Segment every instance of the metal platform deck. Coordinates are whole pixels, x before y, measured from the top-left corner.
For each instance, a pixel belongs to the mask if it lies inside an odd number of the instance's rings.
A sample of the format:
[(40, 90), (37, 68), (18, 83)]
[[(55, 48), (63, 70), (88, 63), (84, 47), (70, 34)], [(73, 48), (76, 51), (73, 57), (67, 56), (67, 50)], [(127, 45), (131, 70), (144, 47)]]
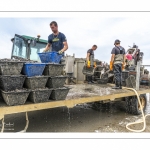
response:
[[(9, 114), (25, 112), (34, 111), (39, 110), (52, 108), (65, 106), (69, 108), (71, 108), (79, 104), (94, 102), (99, 101), (109, 101), (107, 100), (113, 101), (116, 99), (122, 98), (123, 97), (134, 96), (135, 94), (135, 93), (126, 89), (119, 90), (115, 90), (111, 89), (111, 85), (99, 85), (95, 84), (91, 85), (85, 84), (78, 84), (76, 85), (69, 85), (68, 87), (72, 88), (71, 89), (67, 96), (66, 100), (52, 101), (41, 103), (32, 103), (27, 101), (24, 105), (14, 106), (7, 106), (4, 102), (0, 102), (0, 119), (1, 119), (5, 116), (3, 115)], [(150, 93), (150, 89), (140, 89), (137, 94), (141, 94)]]

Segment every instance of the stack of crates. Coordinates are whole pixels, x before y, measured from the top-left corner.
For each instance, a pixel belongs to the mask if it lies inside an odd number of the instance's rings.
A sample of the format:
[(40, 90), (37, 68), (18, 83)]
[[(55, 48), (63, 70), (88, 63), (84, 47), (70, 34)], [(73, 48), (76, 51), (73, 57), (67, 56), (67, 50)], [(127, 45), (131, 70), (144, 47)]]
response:
[(21, 72), (24, 62), (16, 60), (6, 59), (1, 59), (0, 62), (0, 81), (1, 97), (6, 103), (6, 104), (10, 106), (15, 105), (21, 105), (25, 103), (29, 94), (30, 91), (26, 89), (23, 89), (23, 85), (26, 77), (25, 75), (21, 75)]
[(26, 75), (27, 76), (24, 83), (24, 87), (28, 89), (30, 89), (30, 93), (28, 99), (28, 100), (33, 102), (34, 103), (46, 102), (49, 101), (49, 98), (52, 91), (52, 89), (46, 88), (46, 84), (49, 77), (48, 76), (44, 76), (42, 75), (46, 64), (44, 63), (25, 63), (23, 67), (22, 73)]
[(65, 82), (67, 78), (67, 76), (63, 76), (62, 74), (64, 66), (63, 64), (59, 64), (60, 61), (62, 57), (62, 55), (60, 55), (55, 52), (49, 52), (45, 53), (38, 53), (42, 63), (47, 63), (43, 73), (44, 76), (49, 76), (46, 86), (47, 87), (50, 89), (53, 89), (51, 94), (50, 96), (50, 100), (62, 100), (66, 99), (66, 97), (69, 91), (69, 88), (65, 87), (64, 86)]

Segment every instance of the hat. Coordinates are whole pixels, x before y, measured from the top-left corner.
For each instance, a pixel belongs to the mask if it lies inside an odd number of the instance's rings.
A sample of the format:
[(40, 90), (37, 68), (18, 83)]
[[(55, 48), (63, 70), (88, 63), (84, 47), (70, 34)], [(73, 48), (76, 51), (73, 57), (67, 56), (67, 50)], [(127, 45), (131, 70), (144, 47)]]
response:
[(138, 48), (138, 46), (137, 45), (133, 45), (133, 48)]
[(119, 44), (121, 41), (117, 39), (116, 39), (114, 43), (115, 44)]

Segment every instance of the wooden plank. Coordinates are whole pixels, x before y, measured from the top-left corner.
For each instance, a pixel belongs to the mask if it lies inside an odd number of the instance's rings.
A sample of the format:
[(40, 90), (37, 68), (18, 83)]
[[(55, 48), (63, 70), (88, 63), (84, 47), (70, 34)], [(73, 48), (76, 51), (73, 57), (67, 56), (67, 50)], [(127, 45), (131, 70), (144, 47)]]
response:
[(146, 67), (150, 67), (150, 65), (140, 65)]
[(139, 90), (139, 86), (140, 78), (140, 67), (141, 61), (139, 61), (137, 62), (136, 71), (137, 71), (136, 76), (136, 90)]
[[(76, 106), (76, 104), (81, 104), (86, 103), (99, 101), (112, 100), (112, 101), (116, 99), (117, 98), (127, 97), (129, 96), (133, 96), (136, 94), (132, 91), (126, 90), (124, 88), (124, 94), (122, 91), (120, 94), (118, 90), (118, 93), (106, 95), (100, 96), (95, 96), (83, 98), (74, 99), (66, 100), (54, 101), (42, 103), (32, 104), (28, 104), (17, 106), (8, 106), (0, 107), (0, 120), (4, 115), (9, 114), (25, 112), (33, 111), (45, 109), (53, 108), (65, 106), (69, 108)], [(150, 89), (144, 89), (146, 90), (142, 90), (138, 91), (139, 96), (141, 94), (150, 93)]]

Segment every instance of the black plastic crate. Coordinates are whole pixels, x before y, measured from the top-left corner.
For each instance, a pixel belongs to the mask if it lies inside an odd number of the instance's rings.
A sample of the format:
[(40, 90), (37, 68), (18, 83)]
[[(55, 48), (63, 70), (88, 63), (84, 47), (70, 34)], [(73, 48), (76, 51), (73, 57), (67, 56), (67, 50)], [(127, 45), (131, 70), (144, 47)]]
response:
[(82, 73), (85, 75), (90, 76), (94, 75), (94, 72), (95, 68), (94, 67), (90, 67), (84, 66), (82, 70)]
[(12, 75), (14, 76), (8, 75), (0, 75), (0, 88), (4, 91), (10, 91), (18, 89), (22, 89), (23, 87), (23, 86), (26, 76), (20, 75)]
[(52, 91), (52, 89), (48, 89), (46, 88), (44, 89), (40, 89), (32, 90), (29, 95), (28, 100), (29, 100), (35, 103), (45, 102), (49, 101), (49, 98)]
[(37, 76), (35, 77), (28, 77), (25, 79), (24, 86), (25, 88), (30, 89), (45, 88), (48, 78), (48, 76)]
[(126, 79), (126, 86), (132, 88), (136, 88), (136, 80), (135, 76), (131, 75)]
[(27, 90), (22, 89), (24, 90), (19, 90), (4, 92), (6, 91), (1, 91), (2, 93), (3, 98), (7, 105), (11, 106), (16, 105), (23, 105), (25, 103), (30, 92), (31, 91)]
[(126, 80), (129, 76), (129, 71), (122, 71), (122, 81), (126, 81)]
[(44, 70), (43, 75), (47, 75), (52, 77), (53, 76), (58, 76), (62, 75), (63, 70), (64, 66), (63, 64), (47, 64)]
[(132, 75), (136, 78), (136, 71), (129, 71), (129, 76)]
[(55, 77), (49, 77), (48, 81), (46, 85), (48, 88), (56, 88), (63, 87), (67, 78), (67, 76), (57, 76)]
[(18, 61), (9, 60), (5, 59), (1, 59), (0, 62), (0, 75), (17, 75), (21, 74), (21, 71), (23, 67), (24, 62)]
[(54, 89), (53, 90), (51, 94), (50, 99), (55, 100), (65, 100), (70, 89), (71, 88), (62, 87), (64, 88), (60, 88)]
[(122, 86), (126, 86), (126, 81), (122, 81)]
[(108, 80), (108, 78), (106, 79), (98, 79), (97, 82), (99, 84), (107, 84)]
[(3, 102), (4, 101), (1, 90), (0, 91), (0, 102)]

